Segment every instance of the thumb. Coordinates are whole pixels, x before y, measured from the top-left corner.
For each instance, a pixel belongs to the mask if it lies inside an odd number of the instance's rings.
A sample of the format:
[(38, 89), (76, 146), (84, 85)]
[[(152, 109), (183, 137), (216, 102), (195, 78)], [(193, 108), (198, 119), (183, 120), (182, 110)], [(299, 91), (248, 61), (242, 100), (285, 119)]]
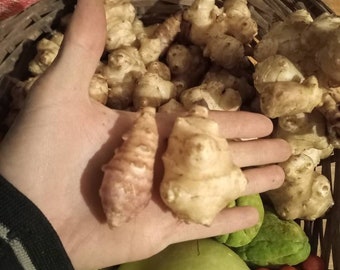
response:
[(98, 65), (99, 61), (104, 49), (106, 33), (106, 21), (103, 0), (79, 0), (73, 14), (58, 55), (53, 63), (41, 79), (47, 83), (50, 90), (54, 90), (59, 92), (66, 91), (77, 91), (78, 96), (81, 89), (87, 96), (90, 81)]

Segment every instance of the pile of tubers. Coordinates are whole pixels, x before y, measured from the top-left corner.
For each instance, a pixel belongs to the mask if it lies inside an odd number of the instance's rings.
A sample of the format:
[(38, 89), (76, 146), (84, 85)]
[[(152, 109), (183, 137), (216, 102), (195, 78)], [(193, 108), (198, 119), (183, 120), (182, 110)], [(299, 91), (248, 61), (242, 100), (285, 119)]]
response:
[[(91, 82), (89, 90), (90, 97), (113, 109), (135, 111), (141, 115), (125, 137), (123, 144), (115, 153), (112, 160), (103, 167), (104, 177), (100, 193), (110, 228), (119, 226), (135, 217), (149, 202), (153, 185), (153, 166), (157, 145), (158, 135), (154, 118), (156, 112), (173, 113), (181, 112), (183, 116), (176, 120), (163, 159), (165, 171), (160, 188), (161, 198), (179, 219), (209, 226), (217, 213), (241, 196), (247, 181), (241, 170), (232, 161), (227, 140), (220, 136), (218, 124), (208, 118), (209, 110), (235, 111), (242, 110), (260, 112), (272, 119), (275, 126), (272, 136), (288, 140), (294, 152), (289, 160), (281, 164), (286, 174), (286, 180), (282, 187), (267, 194), (280, 217), (287, 220), (302, 219), (313, 220), (323, 215), (333, 204), (330, 181), (316, 170), (320, 161), (332, 155), (334, 148), (340, 148), (338, 114), (338, 104), (340, 97), (340, 18), (328, 13), (314, 19), (305, 9), (292, 12), (285, 20), (275, 23), (267, 34), (258, 42), (254, 43), (258, 33), (257, 23), (252, 17), (246, 0), (225, 0), (222, 6), (217, 6), (214, 0), (194, 0), (190, 6), (170, 16), (161, 23), (145, 25), (137, 15), (136, 9), (129, 0), (105, 0), (107, 23), (107, 37), (105, 51)], [(38, 41), (36, 56), (27, 67), (33, 76), (24, 83), (26, 91), (55, 59), (64, 35), (57, 31), (50, 37)], [(142, 130), (149, 139), (142, 145), (136, 145), (134, 139), (137, 130)], [(133, 163), (129, 161), (133, 154)]]

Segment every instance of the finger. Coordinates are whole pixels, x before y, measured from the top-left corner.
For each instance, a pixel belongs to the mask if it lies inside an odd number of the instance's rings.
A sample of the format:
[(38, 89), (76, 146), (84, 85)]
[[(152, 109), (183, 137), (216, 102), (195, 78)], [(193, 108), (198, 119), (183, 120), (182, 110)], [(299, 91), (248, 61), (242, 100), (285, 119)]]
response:
[(49, 80), (49, 84), (52, 84), (52, 88), (56, 86), (58, 92), (65, 90), (69, 92), (73, 90), (78, 92), (80, 88), (84, 91), (83, 95), (88, 94), (88, 85), (97, 67), (104, 48), (106, 32), (106, 21), (103, 2), (102, 0), (79, 0), (72, 17), (71, 21), (65, 34), (64, 39), (57, 58), (51, 66), (47, 73)]
[(271, 120), (265, 116), (261, 114), (253, 113), (244, 111), (230, 112), (224, 112), (212, 111), (208, 114), (211, 118), (219, 123), (221, 134), (227, 138), (255, 138), (264, 137), (270, 135), (273, 130), (273, 125)]
[[(234, 112), (223, 112), (211, 111), (209, 113), (209, 117), (218, 123), (220, 128), (221, 136), (232, 139), (233, 138), (254, 138), (267, 136), (271, 133), (273, 129), (273, 125), (270, 119), (263, 115), (249, 112), (242, 111)], [(176, 119), (176, 117), (183, 116), (183, 113), (179, 114), (157, 113), (157, 120), (161, 137), (168, 137), (172, 129), (174, 123)]]
[(198, 224), (190, 223), (178, 223), (176, 230), (174, 230), (178, 233), (172, 235), (172, 243), (180, 242), (189, 240), (206, 238), (210, 237), (229, 233), (244, 229), (250, 227), (254, 225), (258, 222), (259, 217), (258, 212), (255, 208), (251, 207), (232, 207), (234, 208), (229, 208), (222, 211), (217, 215), (213, 223), (209, 226), (203, 226)]
[(262, 139), (258, 140), (254, 140), (238, 142), (232, 141), (229, 143), (233, 160), (235, 164), (241, 167), (255, 166), (268, 164), (282, 162), (288, 159), (291, 154), (291, 149), (288, 143), (281, 139)]
[(247, 195), (265, 192), (269, 190), (275, 189), (280, 187), (284, 181), (285, 177), (284, 171), (280, 166), (276, 165), (271, 165), (267, 166), (250, 169), (244, 170), (245, 175), (248, 180), (248, 183), (243, 195)]

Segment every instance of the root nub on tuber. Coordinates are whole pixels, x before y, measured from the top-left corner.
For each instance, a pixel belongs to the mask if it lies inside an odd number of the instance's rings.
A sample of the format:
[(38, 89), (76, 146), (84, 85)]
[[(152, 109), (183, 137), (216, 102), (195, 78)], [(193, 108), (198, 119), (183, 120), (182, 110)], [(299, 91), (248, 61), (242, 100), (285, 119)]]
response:
[(155, 156), (158, 144), (158, 132), (155, 117), (155, 108), (146, 107), (142, 109), (139, 117), (131, 129), (123, 137), (124, 143), (115, 152), (114, 156), (107, 164), (103, 166), (104, 175), (102, 184), (99, 191), (104, 212), (107, 218), (107, 222), (111, 228), (119, 226), (135, 217), (147, 205), (150, 200), (153, 183), (153, 173)]
[(161, 197), (164, 202), (174, 213), (179, 218), (188, 222), (192, 222), (209, 226), (217, 214), (231, 202), (241, 196), (246, 186), (247, 181), (240, 168), (233, 163), (227, 140), (219, 135), (219, 125), (212, 120), (208, 119), (208, 109), (201, 106), (194, 106), (188, 116), (177, 118), (168, 142), (168, 147), (163, 157), (165, 173), (160, 188)]

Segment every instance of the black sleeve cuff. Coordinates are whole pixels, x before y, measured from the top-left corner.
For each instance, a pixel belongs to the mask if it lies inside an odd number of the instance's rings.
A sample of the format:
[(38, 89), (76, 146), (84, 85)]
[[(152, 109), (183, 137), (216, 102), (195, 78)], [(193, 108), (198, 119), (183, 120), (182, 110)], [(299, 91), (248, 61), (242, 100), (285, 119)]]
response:
[(63, 246), (57, 234), (47, 219), (41, 211), (25, 196), (0, 175), (0, 196), (1, 200), (0, 213), (0, 269), (25, 269), (64, 270), (73, 269), (71, 262), (65, 251)]

